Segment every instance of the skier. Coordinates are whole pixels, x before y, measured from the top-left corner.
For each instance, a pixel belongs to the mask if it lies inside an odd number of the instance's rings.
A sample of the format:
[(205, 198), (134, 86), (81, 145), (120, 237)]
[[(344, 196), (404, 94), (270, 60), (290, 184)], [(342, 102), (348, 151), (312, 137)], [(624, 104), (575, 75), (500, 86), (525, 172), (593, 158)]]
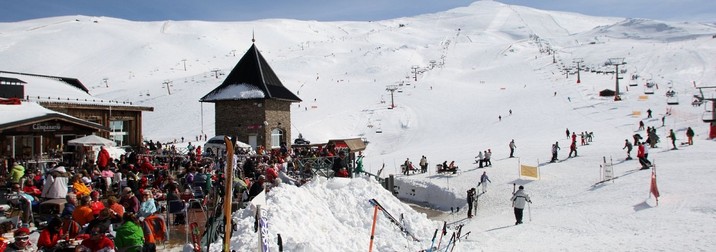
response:
[(644, 122), (643, 121), (639, 121), (639, 129), (637, 130), (644, 130)]
[(647, 113), (647, 118), (652, 118), (652, 110), (650, 108), (646, 111)]
[(557, 161), (558, 159), (558, 151), (560, 148), (558, 144), (558, 142), (556, 142), (556, 143), (552, 145), (552, 158), (550, 162), (553, 163)]
[(404, 166), (403, 170), (403, 174), (405, 175), (409, 175), (411, 165), (411, 161), (410, 163), (409, 158), (406, 158), (406, 159), (403, 166)]
[(657, 135), (655, 127), (653, 127), (649, 130), (648, 128), (648, 136), (647, 141), (649, 144), (651, 149), (652, 148), (656, 148), (656, 145), (659, 141), (659, 136)]
[(510, 150), (510, 156), (508, 157), (513, 158), (514, 151), (516, 147), (514, 140), (513, 138), (509, 144)]
[(569, 157), (567, 158), (572, 157), (572, 153), (574, 153), (574, 157), (578, 156), (577, 155), (577, 148), (576, 141), (573, 141), (570, 146), (570, 151), (568, 156)]
[(686, 132), (687, 138), (688, 139), (687, 141), (688, 145), (693, 145), (693, 138), (695, 134), (694, 133), (693, 129), (690, 127), (689, 126)]
[(521, 186), (519, 186), (519, 190), (514, 193), (511, 199), (513, 203), (514, 212), (516, 220), (515, 226), (516, 225), (522, 224), (523, 210), (526, 204), (528, 203), (532, 203), (528, 194), (524, 192), (524, 188), (521, 184)]
[(478, 188), (481, 184), (482, 186), (482, 192), (484, 193), (486, 192), (487, 182), (491, 183), (490, 179), (489, 178), (486, 174), (486, 172), (483, 172), (482, 176), (481, 174), (480, 182), (478, 184)]
[(639, 142), (638, 147), (638, 151), (637, 156), (639, 161), (642, 166), (641, 170), (642, 169), (647, 169), (651, 166), (651, 162), (647, 160), (648, 155), (648, 151), (647, 147), (643, 143)]
[(491, 166), (492, 165), (491, 162), (491, 154), (492, 154), (490, 149), (489, 149), (485, 152), (484, 157), (485, 155), (485, 164), (486, 168), (487, 166)]
[(677, 148), (675, 144), (676, 142), (676, 137), (674, 132), (673, 129), (671, 129), (669, 134), (668, 138), (671, 138), (673, 149), (671, 150), (677, 150)]
[(582, 132), (580, 135), (580, 137), (581, 145), (585, 145), (587, 144), (586, 141), (586, 132)]
[(633, 145), (627, 140), (629, 139), (625, 139), (625, 147), (624, 145), (623, 149), (627, 149), (627, 156), (626, 160), (631, 160), (630, 152), (632, 151), (633, 147)]
[(570, 132), (568, 128), (566, 130), (566, 135), (569, 140), (570, 134)]
[(661, 119), (662, 123), (662, 127), (666, 126), (665, 125), (665, 119), (666, 115), (664, 115), (664, 117), (663, 115)]
[(472, 214), (473, 204), (475, 197), (476, 193), (476, 189), (474, 188), (472, 188), (467, 191), (467, 195), (468, 211), (467, 210), (468, 217), (466, 218), (472, 218)]
[(479, 163), (479, 168), (483, 168), (483, 163), (484, 159), (483, 154), (481, 151), (478, 151), (478, 156), (474, 157), (476, 158), (476, 163)]
[(576, 137), (577, 137), (575, 132), (572, 132), (571, 138), (572, 140), (572, 142), (576, 142)]
[(428, 164), (426, 157), (423, 155), (419, 163), (419, 164), (421, 168), (421, 173), (425, 173), (427, 172), (427, 168)]
[(641, 134), (636, 133), (638, 134), (634, 134), (633, 136), (634, 142), (635, 145), (639, 143), (642, 138), (640, 135)]

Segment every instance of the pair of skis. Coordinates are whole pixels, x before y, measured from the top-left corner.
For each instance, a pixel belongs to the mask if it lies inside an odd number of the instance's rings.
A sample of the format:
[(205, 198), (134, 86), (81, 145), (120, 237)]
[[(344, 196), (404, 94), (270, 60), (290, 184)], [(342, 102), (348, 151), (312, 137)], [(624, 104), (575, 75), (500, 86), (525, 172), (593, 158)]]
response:
[(412, 234), (395, 218), (384, 208), (375, 199), (370, 199), (369, 201), (371, 205), (375, 207), (377, 206), (380, 211), (393, 223), (397, 226), (399, 227), (399, 229), (407, 235), (411, 237), (414, 241), (420, 242), (420, 240), (418, 239)]

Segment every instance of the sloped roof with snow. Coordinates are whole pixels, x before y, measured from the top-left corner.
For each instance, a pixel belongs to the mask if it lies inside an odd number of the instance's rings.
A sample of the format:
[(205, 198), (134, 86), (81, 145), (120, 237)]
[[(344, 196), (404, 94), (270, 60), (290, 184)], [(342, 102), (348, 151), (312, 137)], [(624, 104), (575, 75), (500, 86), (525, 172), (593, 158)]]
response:
[(99, 130), (109, 131), (110, 129), (99, 124), (87, 121), (48, 109), (34, 102), (23, 102), (18, 105), (0, 105), (0, 131), (6, 129), (52, 119), (56, 119), (72, 123)]
[(45, 103), (54, 103), (77, 104), (103, 106), (124, 107), (129, 110), (153, 111), (153, 107), (136, 106), (129, 102), (116, 101), (98, 98), (91, 95), (88, 90), (78, 79), (72, 78), (6, 71), (0, 71), (0, 78), (8, 80), (17, 80), (12, 83), (24, 83), (24, 95), (23, 100)]
[(260, 99), (274, 99), (285, 100), (293, 102), (301, 102), (299, 98), (284, 86), (254, 44), (252, 45), (229, 74), (222, 84), (200, 99), (201, 102), (213, 102), (231, 100)]
[(43, 75), (24, 73), (13, 72), (5, 71), (0, 71), (0, 74), (5, 75), (11, 74), (14, 75), (30, 77), (37, 77), (56, 81), (57, 82), (62, 82), (73, 87), (83, 91), (89, 95), (89, 91), (78, 79), (74, 78), (63, 77)]

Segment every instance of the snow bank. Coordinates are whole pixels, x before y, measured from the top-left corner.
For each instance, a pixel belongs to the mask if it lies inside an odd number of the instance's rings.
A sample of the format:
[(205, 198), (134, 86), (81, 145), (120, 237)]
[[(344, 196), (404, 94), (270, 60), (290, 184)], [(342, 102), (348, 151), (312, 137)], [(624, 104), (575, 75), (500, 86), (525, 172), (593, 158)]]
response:
[[(263, 216), (268, 219), (269, 239), (269, 248), (273, 251), (278, 251), (277, 234), (281, 234), (285, 251), (343, 251), (347, 248), (353, 248), (357, 251), (368, 251), (373, 215), (373, 208), (368, 199), (374, 198), (398, 220), (403, 213), (406, 229), (423, 242), (416, 242), (404, 235), (396, 225), (392, 224), (388, 218), (379, 213), (375, 231), (374, 246), (375, 251), (418, 251), (427, 247), (434, 231), (441, 224), (427, 219), (427, 215), (417, 212), (394, 197), (377, 182), (373, 179), (345, 179), (341, 178), (329, 179), (320, 178), (301, 187), (283, 185), (273, 189), (267, 194), (267, 203), (261, 207)], [(238, 233), (231, 239), (231, 248), (240, 251), (256, 251), (258, 247), (258, 234), (254, 232), (255, 207), (251, 206), (233, 215), (238, 224)], [(211, 251), (221, 251), (220, 243), (211, 245)]]

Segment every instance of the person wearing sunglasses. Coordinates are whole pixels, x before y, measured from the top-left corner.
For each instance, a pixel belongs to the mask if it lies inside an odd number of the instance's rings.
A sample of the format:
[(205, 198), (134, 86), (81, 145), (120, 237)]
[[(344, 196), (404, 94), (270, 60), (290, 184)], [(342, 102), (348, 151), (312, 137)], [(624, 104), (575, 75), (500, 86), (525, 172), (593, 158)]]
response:
[(104, 234), (106, 233), (101, 232), (100, 227), (94, 227), (90, 232), (90, 238), (83, 240), (79, 247), (76, 249), (79, 251), (84, 251), (97, 252), (101, 251), (106, 252), (115, 252), (115, 245), (113, 241)]
[(26, 227), (22, 227), (14, 231), (14, 242), (8, 245), (5, 251), (8, 252), (22, 251), (23, 252), (36, 251), (33, 245), (29, 239), (30, 230)]

